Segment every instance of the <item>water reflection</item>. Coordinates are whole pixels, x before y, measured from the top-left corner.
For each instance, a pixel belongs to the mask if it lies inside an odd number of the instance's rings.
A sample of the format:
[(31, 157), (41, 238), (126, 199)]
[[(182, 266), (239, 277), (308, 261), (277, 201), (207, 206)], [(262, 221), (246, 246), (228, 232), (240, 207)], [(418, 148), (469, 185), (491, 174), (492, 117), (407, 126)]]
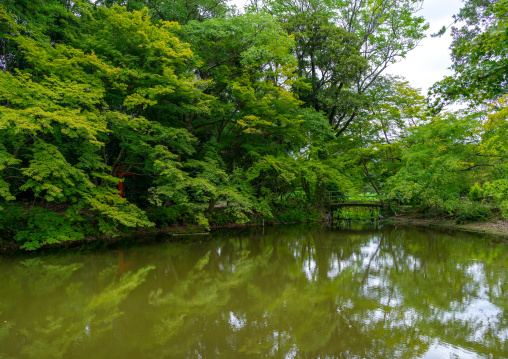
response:
[(494, 245), (478, 236), (442, 233), (418, 229), (352, 229), (339, 231), (326, 228), (267, 228), (264, 234), (230, 232), (199, 242), (160, 243), (156, 245), (83, 255), (49, 255), (33, 259), (0, 259), (0, 358), (330, 358), (506, 358), (508, 351), (508, 301), (507, 291), (508, 245)]

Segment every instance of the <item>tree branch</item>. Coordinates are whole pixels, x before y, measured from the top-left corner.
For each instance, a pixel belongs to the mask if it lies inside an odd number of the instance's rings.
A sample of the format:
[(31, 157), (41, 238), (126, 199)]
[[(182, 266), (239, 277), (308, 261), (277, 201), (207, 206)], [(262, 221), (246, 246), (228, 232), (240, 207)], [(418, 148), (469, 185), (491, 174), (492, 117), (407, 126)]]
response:
[(159, 16), (161, 19), (161, 20), (165, 21), (165, 20), (162, 14), (161, 13), (155, 6), (152, 2), (151, 0), (147, 0), (148, 2), (153, 8)]
[(354, 119), (356, 116), (356, 112), (353, 112), (353, 114), (351, 116), (342, 127), (336, 135), (336, 137), (338, 137), (346, 130), (349, 125)]
[(504, 173), (498, 168), (495, 167), (497, 166), (490, 164), (477, 164), (465, 169), (460, 170), (463, 171), (469, 171), (477, 167), (493, 167), (497, 170), (503, 175)]

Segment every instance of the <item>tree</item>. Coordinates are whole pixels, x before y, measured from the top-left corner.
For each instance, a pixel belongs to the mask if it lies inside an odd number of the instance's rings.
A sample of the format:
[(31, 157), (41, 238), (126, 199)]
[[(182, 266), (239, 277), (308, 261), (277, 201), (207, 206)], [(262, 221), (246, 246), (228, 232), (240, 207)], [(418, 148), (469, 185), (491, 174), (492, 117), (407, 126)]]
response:
[(421, 125), (427, 120), (425, 113), (426, 108), (424, 98), (418, 91), (410, 86), (407, 81), (396, 77), (382, 77), (376, 84), (369, 89), (366, 95), (369, 103), (368, 114), (359, 121), (351, 125), (349, 135), (344, 137), (340, 144), (342, 154), (341, 158), (353, 172), (360, 183), (366, 183), (365, 187), (370, 191), (374, 191), (380, 195), (384, 193), (386, 183), (401, 167), (403, 154), (405, 150), (404, 138), (408, 136), (412, 130)]
[[(290, 154), (299, 151), (308, 141), (307, 130), (312, 120), (298, 108), (301, 103), (288, 89), (296, 81), (295, 62), (291, 52), (294, 41), (271, 16), (260, 14), (248, 14), (229, 18), (219, 18), (202, 22), (192, 22), (183, 27), (184, 39), (195, 45), (192, 49), (201, 65), (197, 71), (199, 78), (211, 84), (204, 92), (214, 98), (210, 101), (211, 113), (189, 117), (186, 127), (207, 145), (202, 149), (217, 154), (234, 183), (241, 183), (247, 179), (250, 185), (241, 190), (249, 193), (254, 203), (260, 198), (276, 197), (287, 190), (288, 178), (281, 169), (292, 161)], [(285, 162), (282, 166), (275, 164)]]
[[(475, 155), (475, 159), (470, 161), (470, 171), (479, 171), (484, 174), (479, 180), (479, 184), (485, 184), (485, 195), (494, 195), (496, 203), (502, 207), (506, 216), (508, 192), (505, 188), (507, 167), (506, 162), (507, 149), (506, 136), (506, 111), (507, 77), (508, 63), (505, 57), (508, 41), (505, 29), (508, 24), (506, 18), (508, 11), (508, 2), (504, 0), (500, 1), (485, 1), (469, 0), (455, 17), (455, 21), (464, 23), (461, 28), (452, 27), (452, 34), (454, 38), (451, 48), (454, 74), (435, 84), (431, 90), (437, 109), (454, 102), (467, 102), (470, 106), (470, 112), (481, 118), (481, 131), (482, 141)], [(497, 169), (489, 173), (492, 168)]]
[(431, 119), (428, 123), (411, 129), (410, 134), (402, 140), (403, 151), (402, 166), (398, 172), (387, 181), (390, 189), (390, 196), (417, 203), (421, 203), (439, 213), (453, 214), (461, 205), (458, 198), (467, 196), (475, 182), (483, 182), (489, 178), (495, 178), (503, 168), (489, 162), (489, 158), (485, 160), (481, 153), (482, 144), (482, 135), (481, 118), (473, 115), (468, 116), (459, 114), (447, 114)]
[(296, 46), (294, 51), (298, 62), (297, 72), (299, 76), (304, 78), (308, 86), (294, 89), (300, 99), (317, 112), (323, 112), (334, 132), (340, 135), (345, 129), (343, 121), (357, 110), (366, 106), (365, 97), (362, 93), (351, 90), (360, 79), (360, 74), (368, 68), (367, 62), (360, 54), (361, 43), (358, 37), (333, 24), (330, 18), (317, 13), (302, 13), (286, 17), (284, 25), (288, 33), (294, 34)]
[(150, 14), (154, 19), (166, 21), (174, 21), (184, 25), (192, 21), (203, 21), (223, 16), (232, 11), (232, 7), (225, 0), (178, 0), (169, 2), (162, 0), (99, 0), (95, 2), (97, 5), (112, 6), (115, 4), (125, 6), (128, 11), (141, 10), (146, 7), (150, 10)]
[(507, 25), (506, 15), (508, 11), (508, 2), (504, 0), (500, 1), (488, 1), (468, 0), (454, 20), (466, 23), (460, 28), (452, 28), (453, 41), (451, 46), (454, 75), (450, 76), (435, 84), (431, 90), (438, 106), (448, 104), (455, 101), (468, 102), (474, 105), (483, 105), (494, 102), (507, 93), (507, 77), (508, 61), (504, 55), (508, 46), (508, 39), (505, 29)]
[[(82, 238), (88, 212), (97, 219), (95, 223), (101, 232), (112, 233), (118, 225), (132, 227), (152, 225), (140, 209), (119, 196), (115, 187), (122, 180), (120, 172), (136, 172), (147, 180), (143, 181), (142, 190), (152, 203), (159, 203), (160, 191), (170, 182), (176, 190), (175, 196), (184, 204), (189, 204), (189, 193), (204, 188), (215, 188), (209, 180), (197, 178), (202, 171), (185, 172), (178, 158), (195, 152), (193, 145), (195, 139), (184, 129), (178, 129), (178, 113), (190, 102), (194, 110), (205, 108), (200, 105), (200, 85), (188, 70), (187, 61), (192, 58), (192, 52), (170, 32), (178, 25), (165, 22), (155, 25), (148, 16), (148, 10), (131, 13), (120, 7), (98, 8), (83, 6), (76, 31), (82, 40), (70, 44), (54, 44), (19, 33), (11, 36), (17, 43), (27, 65), (25, 70), (14, 70), (0, 74), (1, 91), (0, 127), (5, 135), (1, 140), (2, 161), (1, 194), (7, 200), (33, 200), (31, 211), (43, 211), (39, 207), (44, 203), (63, 203), (66, 216), (64, 222), (55, 218), (57, 209), (48, 211), (46, 218), (35, 213), (30, 219), (29, 229), (13, 236), (31, 250), (47, 242)], [(194, 207), (187, 209), (200, 219), (204, 210), (195, 211), (201, 198), (195, 198)], [(53, 233), (49, 222), (58, 227), (65, 223), (58, 235)], [(166, 113), (165, 117), (156, 117), (162, 110)]]
[[(318, 13), (329, 19), (336, 25), (350, 34), (358, 37), (360, 54), (365, 60), (368, 66), (364, 69), (361, 64), (357, 69), (357, 73), (354, 84), (349, 90), (356, 96), (361, 96), (374, 84), (389, 65), (395, 62), (417, 46), (418, 42), (424, 37), (424, 32), (428, 27), (423, 18), (414, 15), (421, 9), (422, 0), (407, 0), (373, 1), (357, 0), (353, 1), (333, 0), (324, 2), (312, 0), (297, 1), (285, 0), (268, 0), (261, 3), (253, 2), (253, 8), (263, 9), (277, 16), (285, 18), (295, 15), (313, 16)], [(362, 117), (364, 108), (362, 101), (346, 111), (334, 113), (335, 120), (331, 121), (337, 128), (336, 134), (341, 135), (357, 117)], [(327, 72), (332, 68), (325, 68)]]

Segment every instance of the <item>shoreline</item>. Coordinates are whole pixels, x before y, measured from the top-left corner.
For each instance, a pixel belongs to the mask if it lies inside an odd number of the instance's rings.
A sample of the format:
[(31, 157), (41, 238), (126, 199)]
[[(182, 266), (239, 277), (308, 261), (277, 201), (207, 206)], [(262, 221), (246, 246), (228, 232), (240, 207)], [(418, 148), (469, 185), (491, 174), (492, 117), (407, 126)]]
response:
[[(101, 242), (105, 245), (115, 244), (133, 237), (158, 236), (163, 235), (173, 237), (202, 236), (211, 234), (213, 231), (221, 229), (236, 229), (253, 227), (264, 227), (265, 225), (261, 222), (243, 224), (233, 223), (222, 225), (211, 226), (209, 231), (201, 227), (193, 225), (183, 225), (160, 228), (140, 228), (129, 233), (125, 233), (112, 236), (90, 237), (78, 241), (66, 242), (62, 242), (54, 244), (46, 245), (34, 251), (22, 250), (18, 244), (14, 242), (10, 242), (0, 243), (0, 255), (12, 255), (20, 253), (27, 254), (31, 254), (40, 253), (46, 250), (72, 248), (78, 247), (82, 245)], [(453, 219), (443, 218), (421, 218), (413, 216), (401, 215), (394, 215), (381, 220), (384, 223), (392, 225), (415, 226), (444, 229), (474, 233), (481, 233), (495, 236), (503, 239), (508, 242), (508, 220), (504, 219), (494, 219), (488, 222), (476, 222), (461, 224), (457, 224)], [(265, 226), (270, 227), (280, 225), (286, 225), (308, 223), (321, 223), (325, 221), (318, 220), (316, 221), (311, 221), (280, 223), (267, 222)]]
[(391, 216), (386, 218), (386, 223), (397, 225), (409, 225), (436, 228), (475, 233), (482, 233), (496, 236), (508, 241), (508, 220), (504, 219), (493, 219), (492, 221), (484, 222), (473, 222), (461, 224), (457, 224), (454, 219), (440, 218), (421, 218), (401, 215), (399, 216)]
[(208, 229), (195, 225), (182, 225), (154, 228), (140, 228), (127, 233), (120, 233), (116, 235), (107, 235), (96, 237), (94, 236), (75, 241), (62, 242), (51, 244), (47, 244), (35, 250), (24, 250), (15, 242), (0, 242), (0, 255), (33, 254), (41, 253), (47, 250), (60, 249), (70, 249), (89, 244), (100, 243), (107, 245), (115, 244), (129, 239), (135, 237), (144, 238), (142, 237), (161, 236), (175, 237), (175, 240), (181, 240), (185, 237), (192, 236), (203, 236), (210, 235), (213, 231), (221, 229), (240, 229), (245, 228), (268, 227), (280, 225), (285, 225), (309, 223), (320, 223), (324, 221), (319, 220), (315, 221), (289, 222), (273, 223), (275, 222), (258, 222), (241, 224), (237, 223), (232, 223), (221, 225), (213, 225)]

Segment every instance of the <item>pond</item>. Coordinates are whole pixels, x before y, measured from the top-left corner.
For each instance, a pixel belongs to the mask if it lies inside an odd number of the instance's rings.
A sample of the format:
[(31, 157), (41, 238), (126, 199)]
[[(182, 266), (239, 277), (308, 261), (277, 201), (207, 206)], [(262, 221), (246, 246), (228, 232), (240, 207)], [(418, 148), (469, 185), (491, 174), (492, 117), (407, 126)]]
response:
[(65, 251), (26, 256), (0, 257), (0, 358), (343, 358), (508, 358), (508, 245), (494, 242), (485, 236), (407, 227), (370, 227), (354, 226), (343, 230), (311, 225), (218, 232), (209, 236), (157, 238), (138, 246), (128, 242), (97, 250), (89, 246)]

